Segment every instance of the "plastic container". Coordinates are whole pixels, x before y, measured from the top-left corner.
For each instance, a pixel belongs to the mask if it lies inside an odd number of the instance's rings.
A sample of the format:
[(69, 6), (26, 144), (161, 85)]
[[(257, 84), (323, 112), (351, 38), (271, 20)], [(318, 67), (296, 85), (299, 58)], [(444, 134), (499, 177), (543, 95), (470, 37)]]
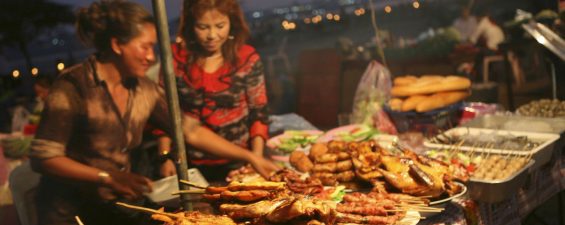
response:
[(402, 112), (392, 110), (385, 104), (383, 108), (387, 113), (396, 127), (399, 133), (410, 131), (417, 131), (422, 132), (427, 135), (435, 135), (440, 131), (449, 129), (458, 126), (462, 113), (463, 102), (459, 102), (442, 108), (427, 112), (419, 113), (414, 111)]
[[(164, 203), (178, 200), (179, 195), (174, 195), (172, 194), (179, 191), (178, 180), (177, 175), (173, 175), (159, 180), (153, 183), (153, 190), (151, 193), (147, 193), (146, 196), (153, 201), (157, 203)], [(202, 186), (208, 186), (209, 184), (197, 168), (192, 168), (187, 170), (189, 181), (198, 184)], [(197, 195), (189, 195), (189, 200), (195, 200), (200, 198), (200, 195), (196, 194)], [(189, 190), (202, 190), (197, 188), (193, 187), (189, 187)]]
[(489, 148), (476, 148), (469, 146), (464, 146), (456, 147), (458, 146), (439, 144), (433, 143), (428, 140), (424, 141), (424, 145), (429, 148), (444, 149), (458, 149), (463, 151), (484, 152), (507, 155), (509, 154), (521, 156), (528, 156), (531, 154), (536, 163), (533, 165), (533, 169), (538, 168), (548, 162), (549, 162), (554, 151), (554, 146), (560, 136), (555, 134), (509, 131), (486, 129), (462, 127), (459, 127), (448, 130), (443, 134), (448, 136), (457, 135), (455, 136), (473, 135), (477, 135), (482, 133), (502, 135), (525, 136), (529, 139), (541, 142), (538, 146), (530, 150), (513, 150)]

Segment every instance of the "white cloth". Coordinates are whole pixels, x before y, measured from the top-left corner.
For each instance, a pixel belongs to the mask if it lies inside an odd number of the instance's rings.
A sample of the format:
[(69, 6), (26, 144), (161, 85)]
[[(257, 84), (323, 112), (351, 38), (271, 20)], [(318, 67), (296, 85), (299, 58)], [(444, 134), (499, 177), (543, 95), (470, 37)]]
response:
[(474, 16), (470, 16), (466, 18), (460, 17), (458, 18), (454, 21), (453, 26), (460, 34), (461, 38), (461, 41), (468, 41), (470, 38), (474, 30), (476, 29), (477, 25), (477, 20)]
[(484, 38), (486, 42), (487, 47), (492, 50), (498, 50), (498, 45), (505, 40), (504, 34), (501, 28), (495, 24), (490, 21), (487, 17), (482, 18), (477, 27), (471, 36), (470, 39), (471, 42), (476, 44), (479, 38)]

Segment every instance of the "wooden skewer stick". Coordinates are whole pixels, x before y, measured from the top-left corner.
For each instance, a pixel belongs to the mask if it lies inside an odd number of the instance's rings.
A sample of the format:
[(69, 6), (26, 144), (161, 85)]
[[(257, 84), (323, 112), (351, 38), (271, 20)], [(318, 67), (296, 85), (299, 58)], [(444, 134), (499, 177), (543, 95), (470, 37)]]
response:
[(428, 207), (427, 205), (421, 204), (397, 204), (393, 206), (397, 207)]
[(402, 218), (405, 219), (403, 218), (414, 219), (424, 219), (427, 217), (423, 217), (416, 215), (406, 215)]
[(171, 193), (173, 195), (187, 194), (203, 194), (206, 192), (203, 190), (181, 190)]
[(120, 202), (116, 202), (116, 204), (123, 207), (137, 210), (149, 213), (165, 215), (173, 218), (184, 218), (183, 216), (175, 214), (164, 212), (158, 210), (154, 210), (154, 209), (137, 206), (131, 205), (124, 203)]
[(440, 208), (424, 208), (408, 207), (397, 207), (399, 208), (394, 208), (400, 210), (415, 211), (432, 212), (441, 212), (444, 210)]
[(405, 208), (407, 207), (422, 208), (437, 209), (441, 209), (439, 208), (425, 205), (421, 205), (405, 204), (398, 204), (393, 206), (396, 206)]
[(395, 197), (401, 200), (420, 200), (432, 197), (433, 196), (413, 196), (399, 195), (395, 195)]
[(444, 210), (442, 209), (422, 209), (406, 208), (396, 208), (398, 209), (391, 209), (393, 210), (406, 211), (410, 211), (427, 212), (441, 212)]
[(80, 216), (75, 216), (75, 219), (79, 225), (84, 225), (84, 224), (79, 217)]
[(178, 181), (184, 184), (186, 184), (193, 187), (202, 189), (206, 189), (208, 187), (198, 184), (185, 180), (181, 180), (183, 179), (180, 180)]
[(415, 199), (426, 199), (431, 198), (434, 196), (428, 195), (424, 196), (414, 196)]
[(397, 202), (415, 203), (425, 203), (426, 201), (419, 199), (399, 199)]
[(442, 212), (443, 210), (444, 209), (438, 210), (421, 210), (405, 209), (392, 209), (390, 210), (383, 210), (386, 212), (405, 212), (409, 210), (411, 211), (426, 212)]
[(395, 205), (398, 206), (400, 208), (414, 208), (429, 209), (433, 209), (435, 210), (442, 209), (444, 208), (439, 208), (430, 206), (414, 205)]

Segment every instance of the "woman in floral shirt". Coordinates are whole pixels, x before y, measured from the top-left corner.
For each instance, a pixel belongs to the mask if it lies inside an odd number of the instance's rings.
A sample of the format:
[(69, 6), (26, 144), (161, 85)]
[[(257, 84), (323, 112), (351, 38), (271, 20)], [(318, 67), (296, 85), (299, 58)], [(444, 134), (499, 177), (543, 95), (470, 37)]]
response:
[[(243, 18), (243, 14), (236, 0), (220, 0), (214, 1), (196, 0), (194, 1), (185, 1), (183, 10), (178, 40), (172, 45), (175, 72), (179, 78), (178, 82), (179, 96), (181, 100), (181, 106), (186, 114), (198, 119), (206, 127), (235, 144), (251, 150), (258, 155), (263, 155), (264, 142), (268, 137), (268, 122), (267, 101), (263, 68), (260, 58), (254, 48), (244, 43), (249, 35), (249, 30)], [(192, 155), (192, 165), (201, 168), (209, 179), (224, 179), (230, 169), (237, 167), (227, 160), (209, 155), (205, 155), (197, 151), (189, 151)], [(168, 151), (170, 141), (166, 138), (161, 138), (160, 151), (164, 152)], [(169, 175), (174, 172), (165, 167), (161, 169), (163, 175)], [(172, 162), (168, 167), (173, 170)]]

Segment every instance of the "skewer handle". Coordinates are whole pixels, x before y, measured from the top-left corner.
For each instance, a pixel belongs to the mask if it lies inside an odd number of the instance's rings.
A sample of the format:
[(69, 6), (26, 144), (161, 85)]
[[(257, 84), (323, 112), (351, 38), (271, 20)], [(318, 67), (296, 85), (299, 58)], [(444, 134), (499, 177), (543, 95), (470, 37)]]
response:
[(186, 180), (180, 179), (179, 182), (185, 184), (186, 184), (193, 187), (202, 189), (206, 189), (208, 187), (206, 186), (205, 186), (191, 182)]

